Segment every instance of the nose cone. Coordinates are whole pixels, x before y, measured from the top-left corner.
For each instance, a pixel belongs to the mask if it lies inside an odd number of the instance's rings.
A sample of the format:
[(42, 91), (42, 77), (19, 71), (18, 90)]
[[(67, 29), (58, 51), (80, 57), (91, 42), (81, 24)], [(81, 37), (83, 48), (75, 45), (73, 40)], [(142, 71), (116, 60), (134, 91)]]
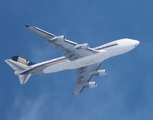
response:
[(130, 40), (129, 42), (131, 46), (135, 47), (139, 45), (140, 42), (137, 40)]
[(123, 53), (127, 52), (133, 49), (137, 46), (138, 46), (140, 42), (137, 40), (126, 38), (122, 39), (117, 41), (117, 42), (121, 49), (122, 49), (122, 53)]
[(139, 45), (140, 42), (136, 40), (135, 41), (136, 46)]

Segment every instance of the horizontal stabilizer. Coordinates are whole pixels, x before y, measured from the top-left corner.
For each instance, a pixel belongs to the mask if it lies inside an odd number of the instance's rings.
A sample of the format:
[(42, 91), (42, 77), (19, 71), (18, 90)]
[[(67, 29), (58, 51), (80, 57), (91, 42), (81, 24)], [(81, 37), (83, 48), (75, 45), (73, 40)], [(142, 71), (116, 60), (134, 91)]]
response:
[(28, 73), (24, 74), (21, 74), (22, 72), (31, 68), (30, 66), (34, 64), (35, 64), (35, 63), (26, 59), (22, 58), (18, 56), (14, 56), (9, 59), (6, 59), (5, 61), (11, 68), (15, 70), (15, 75), (18, 75), (20, 83), (21, 84), (25, 84), (28, 80), (30, 78), (31, 74), (26, 74)]
[(35, 64), (35, 63), (31, 61), (18, 56), (13, 56), (9, 59), (13, 59), (11, 60), (21, 63), (25, 65), (30, 66), (34, 64)]

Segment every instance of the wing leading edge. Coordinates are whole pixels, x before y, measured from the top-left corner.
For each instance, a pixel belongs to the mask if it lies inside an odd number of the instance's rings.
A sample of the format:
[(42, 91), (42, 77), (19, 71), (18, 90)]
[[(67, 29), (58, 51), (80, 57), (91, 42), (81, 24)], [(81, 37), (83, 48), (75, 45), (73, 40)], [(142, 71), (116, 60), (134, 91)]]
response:
[(72, 41), (66, 39), (65, 36), (55, 36), (55, 35), (48, 32), (37, 27), (25, 25), (26, 28), (32, 31), (40, 36), (45, 39), (46, 42), (51, 45), (58, 49), (62, 50), (62, 54), (70, 60), (72, 61), (77, 59), (80, 58), (98, 53), (99, 52), (89, 47), (89, 45), (87, 43), (83, 44), (78, 44)]

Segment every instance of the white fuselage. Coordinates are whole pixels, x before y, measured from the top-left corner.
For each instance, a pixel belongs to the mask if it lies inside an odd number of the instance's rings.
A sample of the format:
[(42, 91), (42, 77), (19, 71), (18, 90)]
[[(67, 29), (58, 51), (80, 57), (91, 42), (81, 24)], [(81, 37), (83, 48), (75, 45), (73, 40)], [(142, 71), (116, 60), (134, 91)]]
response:
[(74, 69), (90, 65), (92, 64), (101, 62), (111, 57), (125, 53), (131, 50), (136, 47), (139, 43), (139, 41), (126, 38), (124, 39), (122, 39), (111, 42), (95, 48), (92, 48), (96, 51), (98, 51), (98, 53), (88, 56), (77, 59), (73, 61), (71, 61), (64, 57), (62, 57), (55, 59), (51, 60), (36, 64), (31, 67), (33, 67), (37, 68), (37, 67), (46, 65), (42, 70), (43, 73), (47, 73), (56, 72), (68, 69)]

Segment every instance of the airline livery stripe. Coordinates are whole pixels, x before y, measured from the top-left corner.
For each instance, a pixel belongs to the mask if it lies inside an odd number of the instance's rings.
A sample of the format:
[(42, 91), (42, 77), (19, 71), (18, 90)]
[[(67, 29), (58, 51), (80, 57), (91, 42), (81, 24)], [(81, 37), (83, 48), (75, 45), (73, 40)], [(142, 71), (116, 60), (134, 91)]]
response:
[(95, 49), (98, 50), (100, 50), (111, 47), (118, 45), (117, 43), (115, 44), (110, 45), (108, 46), (104, 46), (103, 48), (103, 46), (99, 48)]

